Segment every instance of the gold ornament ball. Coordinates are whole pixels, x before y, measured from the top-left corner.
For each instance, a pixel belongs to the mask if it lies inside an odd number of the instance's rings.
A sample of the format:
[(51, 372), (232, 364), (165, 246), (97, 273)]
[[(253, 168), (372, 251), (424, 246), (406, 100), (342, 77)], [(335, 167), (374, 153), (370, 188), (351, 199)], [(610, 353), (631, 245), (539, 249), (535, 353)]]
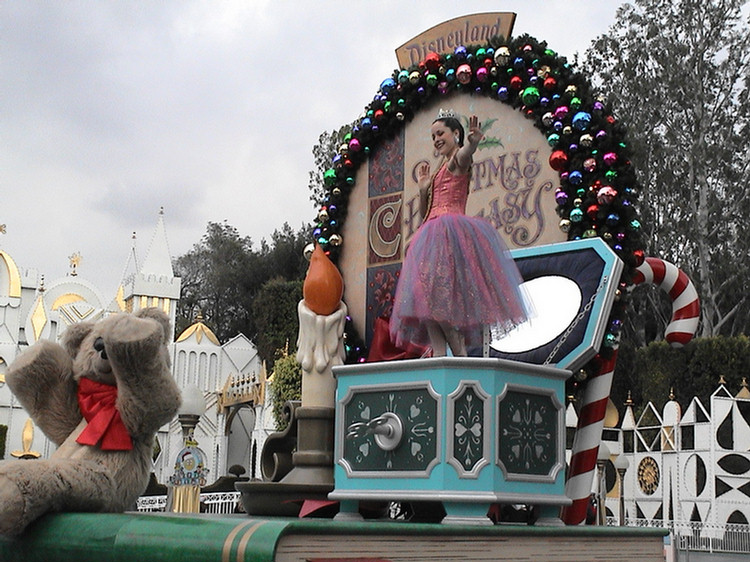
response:
[(315, 243), (311, 243), (304, 247), (303, 254), (304, 256), (307, 261), (310, 261), (312, 254), (315, 249)]

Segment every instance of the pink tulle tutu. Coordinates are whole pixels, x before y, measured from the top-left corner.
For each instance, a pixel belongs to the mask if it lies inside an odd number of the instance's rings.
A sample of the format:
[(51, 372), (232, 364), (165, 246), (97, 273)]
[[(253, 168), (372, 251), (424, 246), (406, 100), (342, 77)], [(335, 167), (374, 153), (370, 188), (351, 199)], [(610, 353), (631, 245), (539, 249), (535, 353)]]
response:
[(526, 320), (526, 311), (519, 287), (522, 279), (502, 239), (487, 220), (463, 215), (467, 194), (468, 176), (453, 176), (444, 168), (436, 175), (433, 202), (428, 219), (412, 238), (403, 263), (396, 292), (390, 326), (391, 338), (397, 346), (403, 348), (409, 343), (427, 346), (430, 342), (426, 326), (427, 320), (452, 326), (464, 334), (467, 346), (482, 345), (483, 327), (488, 326), (494, 331), (505, 332)]

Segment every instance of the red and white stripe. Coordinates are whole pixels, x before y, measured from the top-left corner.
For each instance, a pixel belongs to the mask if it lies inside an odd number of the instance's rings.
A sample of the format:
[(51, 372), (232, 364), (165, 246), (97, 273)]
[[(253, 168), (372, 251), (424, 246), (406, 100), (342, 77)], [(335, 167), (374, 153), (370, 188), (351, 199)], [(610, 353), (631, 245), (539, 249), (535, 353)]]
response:
[(617, 355), (616, 349), (609, 359), (602, 359), (598, 372), (588, 382), (584, 393), (582, 406), (579, 415), (578, 425), (574, 439), (571, 458), (565, 490), (566, 495), (572, 500), (572, 504), (564, 508), (562, 518), (565, 524), (574, 525), (584, 523), (596, 468), (596, 462), (612, 381)]
[[(597, 455), (602, 432), (617, 354), (616, 350), (610, 358), (601, 362), (598, 372), (588, 383), (584, 392), (583, 403), (579, 416), (578, 426), (574, 440), (565, 494), (572, 500), (572, 504), (564, 509), (562, 518), (566, 524), (573, 525), (581, 524), (585, 521), (596, 465)], [(640, 284), (646, 282), (655, 284), (668, 293), (672, 301), (672, 319), (666, 330), (665, 338), (672, 346), (679, 347), (684, 345), (692, 339), (697, 328), (700, 314), (699, 298), (696, 289), (688, 276), (673, 264), (657, 258), (647, 258), (642, 265), (637, 268), (633, 284)]]
[(637, 269), (633, 280), (633, 284), (650, 283), (655, 284), (668, 293), (672, 301), (672, 317), (665, 333), (665, 339), (674, 347), (681, 347), (689, 342), (695, 334), (698, 325), (700, 314), (700, 306), (698, 294), (690, 278), (681, 270), (671, 263), (658, 258), (648, 257)]

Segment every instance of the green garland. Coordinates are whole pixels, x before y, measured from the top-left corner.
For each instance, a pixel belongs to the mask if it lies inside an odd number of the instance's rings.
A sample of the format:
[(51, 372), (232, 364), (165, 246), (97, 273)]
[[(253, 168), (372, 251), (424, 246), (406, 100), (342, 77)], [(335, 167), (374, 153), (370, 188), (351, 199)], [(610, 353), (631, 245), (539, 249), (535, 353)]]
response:
[[(526, 35), (506, 43), (494, 39), (484, 46), (457, 47), (453, 54), (441, 55), (429, 53), (423, 61), (409, 69), (398, 70), (381, 83), (378, 93), (365, 110), (365, 116), (356, 123), (323, 177), (327, 192), (313, 236), (334, 262), (338, 261), (344, 241), (341, 232), (345, 222), (349, 195), (354, 186), (357, 170), (382, 141), (393, 137), (429, 102), (456, 92), (493, 98), (522, 112), (544, 135), (552, 149), (549, 165), (559, 173), (560, 182), (555, 194), (560, 227), (570, 240), (600, 236), (626, 264), (603, 344), (602, 354), (617, 347), (626, 303), (625, 290), (635, 269), (644, 259), (639, 223), (635, 207), (638, 189), (625, 138), (625, 129), (605, 107), (603, 100), (594, 94), (586, 76), (578, 72), (546, 45)], [(366, 354), (365, 346), (349, 321), (345, 333), (347, 362), (362, 362)]]

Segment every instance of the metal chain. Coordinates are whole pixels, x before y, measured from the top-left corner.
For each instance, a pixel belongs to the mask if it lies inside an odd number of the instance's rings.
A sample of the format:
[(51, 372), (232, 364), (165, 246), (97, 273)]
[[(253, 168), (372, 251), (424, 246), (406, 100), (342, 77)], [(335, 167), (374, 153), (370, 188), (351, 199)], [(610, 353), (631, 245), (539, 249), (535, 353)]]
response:
[(591, 309), (595, 300), (608, 281), (608, 276), (603, 276), (599, 285), (594, 293), (586, 304), (573, 321), (567, 328), (550, 353), (542, 365), (549, 365), (562, 346), (579, 323)]

